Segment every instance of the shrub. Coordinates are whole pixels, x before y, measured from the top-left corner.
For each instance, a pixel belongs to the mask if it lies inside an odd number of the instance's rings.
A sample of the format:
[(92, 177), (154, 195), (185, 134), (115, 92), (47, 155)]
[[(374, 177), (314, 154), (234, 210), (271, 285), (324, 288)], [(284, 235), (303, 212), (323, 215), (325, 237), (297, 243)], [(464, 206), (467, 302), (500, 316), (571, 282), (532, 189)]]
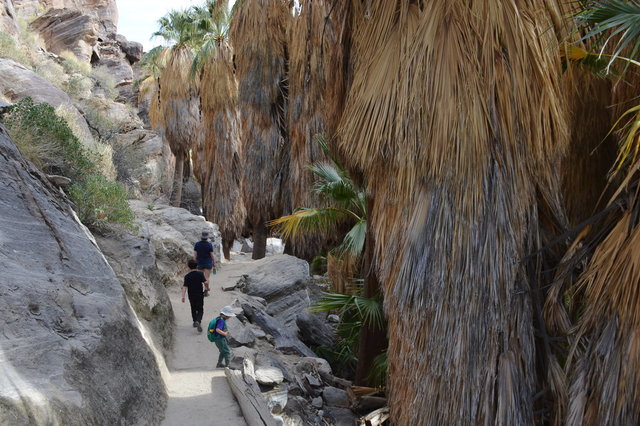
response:
[(20, 63), (25, 66), (30, 68), (32, 64), (29, 56), (14, 39), (8, 34), (0, 31), (0, 57), (8, 58)]
[(112, 72), (108, 67), (104, 66), (100, 66), (92, 69), (92, 76), (96, 82), (97, 86), (101, 89), (106, 99), (114, 100), (118, 96), (119, 92), (116, 86), (116, 81), (113, 76)]
[(64, 175), (74, 180), (78, 180), (94, 171), (95, 165), (91, 160), (89, 154), (82, 144), (69, 127), (64, 119), (56, 114), (55, 109), (46, 103), (35, 104), (31, 98), (25, 98), (10, 108), (8, 113), (4, 115), (3, 121), (12, 139), (16, 144), (23, 155), (46, 173)]
[(59, 56), (63, 58), (62, 66), (63, 66), (67, 73), (71, 74), (74, 73), (79, 73), (86, 77), (90, 75), (92, 71), (91, 63), (80, 61), (73, 52), (67, 51), (63, 51)]
[(67, 76), (63, 67), (59, 64), (52, 60), (47, 58), (35, 64), (34, 65), (33, 70), (39, 75), (46, 80), (55, 85), (61, 89), (64, 89), (65, 85), (68, 80), (68, 76)]
[(80, 74), (75, 73), (69, 76), (69, 77), (62, 86), (62, 88), (68, 95), (74, 99), (82, 99), (90, 96), (92, 87), (94, 83), (91, 79)]
[(81, 221), (91, 228), (97, 230), (105, 230), (107, 223), (116, 223), (132, 229), (134, 216), (127, 202), (127, 194), (124, 188), (116, 182), (109, 181), (103, 175), (90, 175), (83, 181), (73, 184), (70, 190), (70, 193), (76, 204), (78, 213)]
[[(9, 112), (2, 116), (2, 120), (11, 137), (23, 155), (46, 173), (65, 175), (74, 181), (69, 193), (76, 204), (79, 217), (89, 227), (96, 230), (103, 230), (107, 223), (116, 223), (133, 228), (133, 215), (127, 203), (127, 194), (123, 187), (104, 176), (100, 171), (106, 167), (102, 164), (106, 159), (114, 174), (110, 147), (91, 141), (95, 145), (88, 149), (74, 134), (64, 118), (57, 115), (55, 109), (47, 104), (35, 104), (29, 97), (9, 108)], [(100, 147), (104, 148), (104, 152), (100, 152)]]

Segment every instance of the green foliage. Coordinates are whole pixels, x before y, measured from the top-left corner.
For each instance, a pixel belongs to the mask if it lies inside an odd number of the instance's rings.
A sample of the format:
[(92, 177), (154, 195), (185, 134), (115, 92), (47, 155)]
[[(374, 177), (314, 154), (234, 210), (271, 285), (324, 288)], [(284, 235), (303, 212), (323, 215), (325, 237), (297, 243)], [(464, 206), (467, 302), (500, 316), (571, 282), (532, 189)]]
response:
[(10, 108), (8, 113), (3, 116), (3, 122), (11, 137), (25, 157), (46, 173), (64, 175), (76, 181), (93, 172), (95, 166), (88, 153), (69, 127), (64, 119), (57, 115), (54, 108), (45, 103), (35, 104), (31, 98), (25, 98)]
[(126, 192), (123, 187), (100, 174), (96, 164), (100, 162), (99, 154), (89, 151), (74, 134), (65, 119), (56, 114), (55, 109), (46, 103), (35, 104), (32, 99), (26, 98), (10, 108), (8, 112), (2, 116), (2, 121), (14, 142), (25, 158), (29, 160), (46, 173), (62, 175), (71, 178), (74, 183), (69, 192), (76, 205), (79, 216), (86, 225), (97, 230), (103, 229), (107, 223), (116, 223), (129, 227), (133, 227), (133, 214), (128, 206)]
[[(340, 321), (336, 330), (337, 334), (337, 341), (332, 347), (321, 346), (314, 349), (318, 355), (326, 359), (331, 365), (333, 370), (341, 377), (351, 377), (357, 365), (358, 360), (357, 356), (360, 339), (360, 331), (364, 325), (374, 326), (382, 330), (386, 328), (382, 305), (380, 298), (366, 298), (359, 295), (332, 293), (323, 293), (321, 299), (310, 309), (314, 312), (335, 312), (340, 316)], [(371, 373), (377, 376), (376, 380), (380, 380), (378, 376), (386, 377), (386, 372), (381, 372), (382, 365), (378, 369), (374, 368)]]
[(79, 60), (76, 55), (72, 52), (68, 51), (64, 51), (59, 55), (65, 60), (61, 63), (66, 72), (70, 74), (75, 73), (79, 73), (86, 77), (92, 74), (92, 68), (90, 63)]
[(368, 379), (370, 384), (375, 387), (384, 387), (388, 373), (388, 355), (386, 351), (385, 351), (374, 358), (373, 367), (368, 375)]
[(92, 228), (97, 230), (101, 230), (105, 229), (107, 223), (117, 223), (132, 229), (134, 216), (127, 202), (127, 194), (124, 188), (116, 182), (111, 182), (101, 175), (90, 175), (83, 180), (71, 186), (70, 193), (76, 204), (78, 214), (83, 223)]

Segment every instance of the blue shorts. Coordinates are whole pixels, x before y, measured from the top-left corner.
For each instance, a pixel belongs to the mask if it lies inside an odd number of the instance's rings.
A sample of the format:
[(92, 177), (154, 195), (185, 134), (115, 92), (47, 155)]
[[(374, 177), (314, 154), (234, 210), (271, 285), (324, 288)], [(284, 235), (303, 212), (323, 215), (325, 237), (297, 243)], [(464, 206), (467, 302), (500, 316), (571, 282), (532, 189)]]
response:
[(209, 270), (213, 268), (213, 261), (209, 260), (211, 261), (198, 262), (198, 269), (209, 269)]

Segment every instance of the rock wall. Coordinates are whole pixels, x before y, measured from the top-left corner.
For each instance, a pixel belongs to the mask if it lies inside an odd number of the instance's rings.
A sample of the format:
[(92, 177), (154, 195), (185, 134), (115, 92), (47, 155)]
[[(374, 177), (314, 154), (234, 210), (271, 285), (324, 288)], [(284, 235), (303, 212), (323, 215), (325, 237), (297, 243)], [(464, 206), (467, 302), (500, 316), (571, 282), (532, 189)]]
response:
[(16, 35), (18, 32), (18, 25), (13, 4), (13, 0), (0, 0), (0, 31), (7, 33), (11, 35)]
[(80, 224), (64, 196), (47, 181), (45, 177), (22, 158), (2, 127), (0, 127), (0, 322), (3, 326), (0, 338), (0, 424), (22, 425), (45, 424), (111, 424), (152, 425), (159, 424), (166, 404), (166, 394), (154, 356), (142, 336), (121, 285), (88, 231)]
[(20, 15), (28, 17), (32, 17), (40, 15), (44, 11), (48, 11), (52, 9), (76, 9), (95, 18), (99, 23), (98, 31), (101, 36), (116, 32), (118, 20), (118, 12), (116, 0), (12, 0)]

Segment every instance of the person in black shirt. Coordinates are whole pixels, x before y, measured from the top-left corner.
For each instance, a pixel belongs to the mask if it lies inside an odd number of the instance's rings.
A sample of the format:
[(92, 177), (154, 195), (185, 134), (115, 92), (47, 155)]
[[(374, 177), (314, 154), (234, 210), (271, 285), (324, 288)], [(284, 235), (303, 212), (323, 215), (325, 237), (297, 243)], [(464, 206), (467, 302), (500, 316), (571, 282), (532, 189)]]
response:
[(203, 315), (204, 294), (203, 283), (208, 288), (208, 283), (203, 273), (203, 272), (197, 270), (197, 262), (190, 258), (188, 265), (190, 272), (185, 275), (184, 280), (184, 284), (182, 288), (182, 302), (185, 303), (185, 294), (188, 290), (188, 295), (190, 304), (193, 323), (193, 327), (197, 327), (198, 332), (202, 332), (201, 322)]

